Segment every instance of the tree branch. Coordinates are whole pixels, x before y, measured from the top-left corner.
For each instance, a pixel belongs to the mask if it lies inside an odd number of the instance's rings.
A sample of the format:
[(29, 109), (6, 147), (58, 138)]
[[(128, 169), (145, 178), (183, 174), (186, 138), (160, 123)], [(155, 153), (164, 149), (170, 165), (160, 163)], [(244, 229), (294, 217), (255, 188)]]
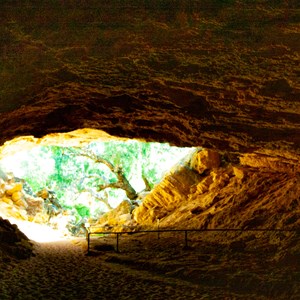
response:
[(135, 190), (127, 179), (121, 167), (116, 167), (110, 162), (109, 161), (98, 156), (92, 152), (88, 150), (84, 150), (84, 151), (81, 150), (76, 153), (74, 150), (73, 155), (76, 155), (86, 157), (92, 160), (96, 163), (101, 163), (105, 165), (115, 174), (117, 178), (117, 182), (105, 184), (106, 185), (99, 185), (97, 189), (99, 191), (108, 188), (118, 188), (123, 189), (126, 193), (127, 197), (131, 200), (133, 200), (137, 198), (137, 194)]

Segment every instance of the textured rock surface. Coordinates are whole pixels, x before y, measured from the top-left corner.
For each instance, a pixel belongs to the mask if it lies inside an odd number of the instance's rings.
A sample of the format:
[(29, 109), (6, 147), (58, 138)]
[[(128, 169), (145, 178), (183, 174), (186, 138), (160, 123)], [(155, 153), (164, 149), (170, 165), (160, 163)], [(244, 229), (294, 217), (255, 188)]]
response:
[(22, 259), (30, 257), (32, 253), (32, 246), (29, 242), (27, 237), (18, 229), (17, 225), (13, 225), (7, 220), (0, 217), (0, 241), (1, 245), (0, 250), (0, 262), (8, 262), (11, 258), (15, 258)]
[(154, 226), (159, 218), (161, 226), (188, 226), (204, 228), (222, 227), (299, 226), (300, 90), (299, 74), (300, 42), (300, 10), (298, 1), (253, 1), (246, 4), (242, 1), (151, 1), (152, 5), (145, 1), (82, 1), (77, 5), (72, 1), (44, 1), (38, 8), (34, 0), (25, 4), (2, 1), (0, 5), (1, 38), (0, 53), (1, 64), (0, 77), (0, 120), (2, 155), (32, 146), (36, 143), (69, 145), (87, 142), (95, 138), (123, 137), (168, 142), (180, 146), (198, 146), (216, 151), (222, 155), (221, 161), (215, 159), (211, 165), (197, 157), (190, 167), (181, 167), (163, 181), (134, 213), (135, 221)]
[[(177, 1), (169, 2), (153, 1), (152, 5), (143, 1), (97, 1), (81, 2), (77, 6), (71, 1), (46, 1), (37, 7), (36, 2), (17, 3), (9, 1), (1, 1), (1, 42), (0, 51), (1, 67), (0, 76), (1, 144), (15, 137), (32, 135), (41, 138), (46, 134), (67, 132), (85, 128), (100, 129), (114, 136), (164, 141), (183, 146), (199, 146), (237, 153), (255, 153), (299, 160), (300, 146), (299, 124), (300, 104), (299, 61), (300, 15), (298, 1), (268, 3), (259, 1), (244, 4), (240, 1), (224, 3), (203, 1)], [(95, 137), (95, 131), (81, 131), (80, 134), (70, 134), (65, 137), (79, 137), (83, 140), (89, 139), (88, 133)], [(42, 141), (48, 143), (58, 138), (60, 142), (66, 144), (57, 133)]]
[(135, 220), (139, 223), (156, 226), (158, 217), (161, 227), (192, 228), (242, 228), (246, 229), (257, 228), (269, 228), (298, 229), (300, 225), (300, 178), (298, 173), (279, 172), (267, 167), (261, 171), (261, 166), (251, 167), (242, 164), (238, 165), (226, 164), (217, 168), (212, 169), (201, 175), (196, 173), (194, 168), (181, 167), (175, 172), (168, 175), (144, 200), (142, 205), (133, 212)]
[(132, 204), (131, 202), (127, 200), (123, 200), (116, 208), (105, 214), (99, 218), (95, 226), (99, 229), (94, 230), (95, 231), (99, 230), (100, 227), (102, 227), (104, 231), (106, 229), (110, 230), (113, 228), (114, 231), (124, 231), (128, 230), (128, 228), (133, 226), (137, 224), (132, 220), (132, 215), (131, 215), (133, 208)]
[(45, 222), (49, 217), (44, 207), (44, 200), (41, 198), (34, 195), (29, 195), (25, 190), (23, 184), (25, 185), (25, 182), (16, 182), (14, 178), (7, 178), (7, 180), (0, 179), (0, 216), (4, 218), (12, 218), (17, 220), (21, 220), (39, 222)]
[(190, 165), (192, 169), (196, 170), (197, 172), (201, 174), (205, 171), (210, 169), (219, 167), (221, 163), (221, 159), (219, 153), (215, 151), (207, 150), (202, 150), (204, 151), (199, 151), (197, 154), (192, 157)]

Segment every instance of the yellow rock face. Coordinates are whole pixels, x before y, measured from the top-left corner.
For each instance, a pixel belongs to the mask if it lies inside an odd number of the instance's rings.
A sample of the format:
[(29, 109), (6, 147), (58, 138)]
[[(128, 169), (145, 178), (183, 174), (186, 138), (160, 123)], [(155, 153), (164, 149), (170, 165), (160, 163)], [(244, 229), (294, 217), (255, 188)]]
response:
[(48, 189), (44, 189), (42, 190), (37, 193), (38, 196), (44, 199), (47, 199), (49, 195), (48, 191), (46, 190)]
[(295, 174), (300, 172), (300, 165), (297, 163), (298, 159), (292, 156), (289, 157), (289, 153), (283, 152), (281, 157), (272, 156), (275, 154), (266, 152), (270, 155), (252, 154), (245, 154), (240, 157), (240, 164), (247, 166), (275, 172), (291, 173)]
[(124, 225), (131, 222), (131, 214), (132, 206), (130, 202), (126, 200), (123, 200), (116, 208), (109, 212), (103, 215), (97, 222), (98, 225), (109, 225), (111, 226)]
[(7, 197), (3, 197), (3, 199), (2, 197), (0, 201), (2, 201), (8, 204), (13, 205), (13, 201), (9, 198)]
[(240, 179), (243, 179), (245, 176), (245, 172), (242, 168), (234, 167), (233, 166), (233, 171), (235, 176)]
[(167, 215), (171, 213), (183, 202), (187, 200), (187, 197), (190, 192), (191, 187), (200, 181), (200, 176), (189, 168), (185, 166), (183, 166), (170, 175), (164, 178), (162, 182), (153, 189), (151, 193), (144, 198), (142, 205), (137, 208), (133, 211), (134, 220), (139, 223), (142, 223), (146, 225), (151, 225), (152, 223), (156, 223), (158, 219), (162, 219)]
[(16, 192), (17, 192), (21, 191), (23, 187), (22, 183), (16, 183), (13, 187), (7, 190), (6, 189), (6, 194), (10, 196), (14, 194)]
[(213, 228), (298, 228), (300, 224), (300, 178), (298, 174), (287, 172), (275, 172), (273, 168), (265, 168), (261, 171), (261, 161), (257, 167), (242, 165), (229, 165), (212, 169), (203, 175), (196, 177), (192, 180), (186, 180), (196, 173), (189, 168), (183, 169), (178, 173), (171, 174), (162, 181), (144, 200), (141, 206), (135, 209), (133, 213), (135, 221), (140, 225), (156, 227), (158, 219), (161, 227), (176, 228), (194, 228), (198, 229)]
[(14, 202), (18, 202), (22, 197), (22, 196), (21, 192), (14, 192), (11, 197)]
[(201, 150), (203, 151), (199, 151), (196, 155), (194, 155), (191, 161), (191, 168), (192, 168), (201, 174), (206, 170), (217, 168), (220, 166), (221, 161), (219, 153), (215, 151), (211, 150)]
[(16, 192), (14, 192), (11, 197), (14, 203), (19, 206), (25, 208), (29, 207), (28, 206), (26, 202), (23, 198), (23, 196), (22, 192), (18, 191)]

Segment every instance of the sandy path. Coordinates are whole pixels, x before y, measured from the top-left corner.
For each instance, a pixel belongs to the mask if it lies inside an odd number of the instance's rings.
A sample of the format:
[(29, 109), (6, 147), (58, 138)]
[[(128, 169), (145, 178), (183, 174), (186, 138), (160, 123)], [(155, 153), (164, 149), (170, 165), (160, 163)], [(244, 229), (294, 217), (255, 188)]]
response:
[(70, 241), (58, 241), (60, 242), (38, 244), (36, 251), (37, 255), (28, 260), (21, 261), (14, 265), (8, 266), (7, 270), (0, 272), (0, 300), (13, 299), (13, 300), (40, 299), (154, 299), (212, 299), (199, 288), (199, 286), (164, 277), (156, 277), (149, 273), (144, 271), (135, 271), (122, 266), (106, 263), (102, 256), (85, 256), (85, 252), (80, 246), (76, 245)]

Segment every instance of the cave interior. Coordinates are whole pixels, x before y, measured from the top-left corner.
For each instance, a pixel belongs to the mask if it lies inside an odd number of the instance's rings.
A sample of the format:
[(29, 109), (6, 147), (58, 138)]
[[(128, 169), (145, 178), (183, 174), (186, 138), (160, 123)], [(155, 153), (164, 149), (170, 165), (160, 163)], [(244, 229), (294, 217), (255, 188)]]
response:
[[(175, 146), (200, 148), (183, 164), (179, 165), (166, 176), (130, 212), (130, 222), (124, 219), (126, 204), (112, 211), (100, 221), (116, 231), (129, 230), (158, 229), (199, 229), (209, 231), (202, 233), (189, 233), (189, 250), (177, 250), (185, 247), (182, 233), (164, 233), (158, 241), (155, 236), (144, 236), (139, 243), (133, 236), (121, 237), (121, 254), (112, 253), (106, 254), (107, 261), (132, 266), (134, 256), (145, 269), (191, 282), (202, 282), (224, 288), (224, 273), (232, 272), (226, 284), (227, 289), (254, 298), (258, 295), (272, 298), (295, 299), (299, 298), (300, 224), (300, 63), (300, 9), (298, 1), (187, 1), (183, 0), (123, 1), (44, 1), (39, 4), (29, 0), (24, 2), (0, 1), (0, 130), (1, 157), (39, 146), (82, 147), (97, 140), (132, 140), (166, 143)], [(1, 219), (1, 231), (15, 232), (9, 243), (24, 241), (26, 237)], [(12, 197), (14, 192), (6, 188), (0, 199), (6, 205), (21, 207)], [(15, 252), (9, 252), (6, 242), (8, 235), (2, 234), (0, 240), (4, 244), (3, 257), (18, 256)], [(242, 229), (241, 232), (214, 232), (210, 229)], [(31, 253), (27, 242), (21, 256), (28, 257)], [(163, 262), (178, 257), (178, 267)], [(106, 236), (103, 241), (114, 245), (115, 238)], [(161, 260), (151, 258), (151, 251), (161, 254)], [(231, 260), (241, 267), (234, 270)], [(259, 229), (273, 229), (269, 232), (255, 231)], [(224, 272), (214, 272), (213, 267)]]

